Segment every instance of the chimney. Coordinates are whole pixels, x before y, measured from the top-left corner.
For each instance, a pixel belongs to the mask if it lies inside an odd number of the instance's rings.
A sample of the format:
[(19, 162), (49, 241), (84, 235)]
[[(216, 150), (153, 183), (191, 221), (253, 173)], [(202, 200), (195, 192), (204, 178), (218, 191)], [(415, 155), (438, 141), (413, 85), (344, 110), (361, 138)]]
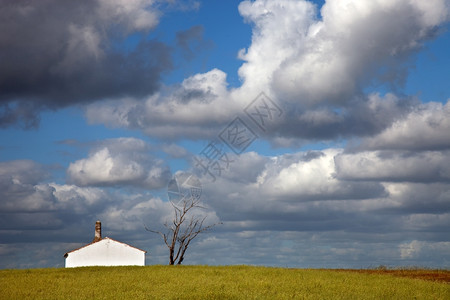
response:
[(95, 225), (95, 234), (93, 242), (96, 242), (101, 240), (102, 239), (101, 234), (101, 222), (99, 221), (97, 221)]

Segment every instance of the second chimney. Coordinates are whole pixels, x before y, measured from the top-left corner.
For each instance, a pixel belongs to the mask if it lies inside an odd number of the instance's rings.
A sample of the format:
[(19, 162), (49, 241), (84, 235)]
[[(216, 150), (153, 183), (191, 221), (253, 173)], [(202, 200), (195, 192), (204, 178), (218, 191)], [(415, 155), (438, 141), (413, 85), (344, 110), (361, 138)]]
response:
[(97, 221), (95, 225), (95, 234), (93, 242), (96, 242), (101, 240), (102, 239), (101, 234), (101, 222), (99, 221)]

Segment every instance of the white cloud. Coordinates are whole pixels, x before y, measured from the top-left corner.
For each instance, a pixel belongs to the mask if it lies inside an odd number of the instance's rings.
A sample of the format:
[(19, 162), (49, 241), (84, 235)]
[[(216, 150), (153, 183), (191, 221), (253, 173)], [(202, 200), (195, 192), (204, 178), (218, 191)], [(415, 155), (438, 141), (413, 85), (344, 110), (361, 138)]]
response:
[(450, 151), (429, 151), (416, 153), (397, 151), (366, 151), (353, 154), (343, 154), (336, 156), (337, 176), (342, 179), (386, 181), (417, 181), (421, 182), (440, 181), (450, 181)]
[(125, 185), (139, 186), (151, 189), (159, 188), (165, 186), (170, 175), (169, 169), (162, 161), (152, 158), (149, 152), (149, 147), (144, 141), (133, 138), (120, 138), (118, 139), (108, 140), (90, 154), (88, 158), (82, 159), (70, 164), (67, 171), (70, 181), (82, 186), (97, 185), (104, 186)]
[(155, 27), (158, 23), (159, 15), (155, 8), (155, 1), (153, 0), (99, 0), (99, 4), (98, 13), (101, 19), (106, 20), (114, 20), (114, 23), (121, 23), (125, 25), (128, 31), (141, 30), (147, 30)]
[(316, 157), (308, 161), (296, 160), (292, 160), (289, 162), (280, 163), (275, 160), (258, 179), (259, 187), (263, 189), (269, 195), (273, 197), (280, 198), (286, 197), (298, 201), (303, 201), (313, 199), (317, 197), (324, 199), (348, 197), (353, 197), (354, 190), (355, 186), (343, 182), (339, 182), (335, 177), (335, 170), (334, 157), (343, 151), (339, 149), (328, 149), (324, 151), (318, 152)]
[(178, 145), (174, 143), (170, 143), (172, 144), (166, 144), (162, 146), (162, 150), (167, 154), (173, 158), (180, 158), (187, 157), (189, 154), (188, 150), (185, 148)]
[(144, 102), (127, 99), (114, 103), (99, 103), (88, 106), (86, 110), (88, 121), (92, 123), (103, 123), (113, 126), (120, 126), (140, 129), (148, 135), (167, 139), (180, 138), (200, 138), (211, 137), (217, 134), (223, 125), (230, 121), (230, 116), (244, 108), (230, 96), (226, 87), (226, 74), (220, 70), (214, 69), (208, 72), (194, 75), (186, 79), (178, 86), (171, 87), (165, 92), (158, 93), (150, 97)]
[(304, 49), (304, 42), (310, 26), (316, 22), (315, 17), (316, 12), (315, 7), (312, 3), (304, 1), (242, 1), (239, 6), (239, 11), (245, 20), (253, 24), (252, 43), (248, 49), (242, 49), (238, 57), (245, 62), (239, 70), (239, 75), (243, 80), (243, 90), (247, 92), (257, 93), (263, 90), (268, 90), (274, 78), (274, 73), (286, 59), (293, 56), (300, 49)]
[(420, 254), (422, 247), (422, 243), (416, 240), (415, 240), (408, 243), (404, 243), (399, 246), (400, 254), (401, 259), (408, 259), (416, 257)]
[(438, 103), (425, 103), (416, 108), (403, 119), (396, 121), (388, 128), (376, 136), (368, 138), (362, 142), (361, 148), (372, 149), (388, 149), (431, 150), (450, 149), (450, 100), (445, 105)]
[(56, 212), (62, 209), (72, 210), (74, 212), (85, 212), (86, 207), (95, 205), (103, 201), (108, 198), (103, 191), (95, 188), (82, 188), (75, 186), (55, 184), (56, 183), (45, 183), (44, 180), (47, 179), (47, 174), (43, 166), (32, 161), (12, 161), (0, 163), (0, 186), (2, 187), (0, 193), (0, 212), (19, 213), (37, 213)]
[[(374, 1), (328, 0), (321, 9), (322, 20), (316, 19), (316, 10), (311, 3), (304, 1), (275, 1), (262, 0), (254, 2), (245, 1), (239, 5), (240, 12), (246, 19), (254, 24), (252, 44), (247, 51), (240, 55), (246, 61), (238, 72), (245, 81), (243, 87), (262, 89), (271, 86), (280, 99), (292, 101), (306, 106), (327, 103), (342, 104), (347, 102), (367, 84), (372, 80), (377, 79), (394, 83), (403, 80), (402, 75), (405, 68), (402, 64), (412, 51), (420, 47), (425, 40), (432, 37), (435, 27), (447, 21), (449, 9), (444, 0), (432, 1), (433, 5), (425, 5), (418, 1), (401, 0), (395, 1)], [(384, 74), (377, 73), (380, 66), (388, 67)]]
[(86, 111), (87, 119), (93, 123), (98, 122), (110, 125), (142, 130), (147, 135), (171, 140), (180, 138), (209, 139), (214, 137), (262, 91), (279, 104), (285, 112), (282, 122), (275, 125), (265, 137), (276, 143), (292, 144), (291, 138), (310, 140), (329, 140), (338, 137), (365, 136), (380, 132), (407, 113), (415, 103), (410, 99), (401, 99), (390, 93), (382, 97), (376, 94), (364, 95), (363, 90), (374, 82), (395, 85), (404, 80), (410, 65), (406, 63), (413, 53), (421, 48), (424, 42), (434, 37), (435, 29), (448, 20), (449, 9), (444, 0), (433, 0), (431, 5), (409, 0), (385, 1), (362, 0), (358, 1), (327, 1), (322, 8), (320, 20), (315, 4), (305, 1), (276, 1), (258, 0), (253, 2), (243, 1), (239, 6), (239, 11), (243, 18), (252, 25), (252, 42), (248, 49), (243, 49), (238, 56), (245, 61), (238, 71), (242, 81), (242, 87), (231, 89), (227, 87), (226, 75), (222, 70), (215, 69), (186, 78), (181, 84), (165, 88), (142, 102), (133, 99), (90, 105)]
[[(334, 174), (340, 172), (336, 169), (334, 157), (346, 155), (343, 149), (331, 149), (320, 151), (302, 152), (271, 157), (266, 157), (253, 152), (242, 154), (216, 182), (212, 183), (202, 178), (204, 189), (202, 200), (208, 209), (202, 212), (211, 224), (220, 220), (225, 223), (211, 232), (201, 236), (192, 244), (186, 258), (186, 263), (233, 264), (256, 264), (313, 267), (367, 267), (379, 265), (418, 264), (425, 263), (429, 266), (448, 266), (449, 258), (446, 253), (448, 229), (450, 219), (449, 184), (444, 182), (429, 183), (393, 182), (371, 185), (356, 173), (345, 180)], [(1, 247), (2, 261), (15, 257), (16, 253), (9, 250), (17, 241), (38, 242), (60, 241), (83, 244), (92, 240), (92, 226), (98, 218), (103, 222), (104, 235), (126, 242), (149, 251), (148, 263), (167, 263), (167, 250), (158, 236), (145, 231), (144, 224), (153, 229), (163, 229), (162, 224), (171, 217), (172, 209), (171, 204), (149, 194), (113, 192), (97, 188), (63, 184), (45, 184), (36, 163), (15, 163), (14, 172), (11, 165), (2, 165), (2, 182), (9, 183), (11, 179), (10, 174), (16, 174), (16, 179), (33, 187), (15, 186), (19, 194), (45, 186), (51, 190), (46, 199), (52, 204), (52, 212), (41, 212), (38, 206), (24, 213), (18, 212), (1, 219), (0, 226), (2, 233), (0, 242), (9, 246)], [(122, 152), (142, 144), (139, 140), (108, 140), (98, 147), (115, 145)], [(55, 258), (53, 252), (39, 258), (43, 265), (55, 264), (64, 260)], [(63, 252), (73, 248), (73, 244), (62, 244), (54, 250)], [(374, 161), (382, 166), (383, 162)], [(41, 254), (32, 252), (36, 257)], [(207, 259), (204, 253), (210, 253)], [(367, 187), (374, 188), (372, 192)]]
[[(205, 196), (208, 201), (213, 201), (214, 205), (218, 211), (233, 214), (247, 213), (264, 214), (272, 212), (284, 213), (304, 212), (305, 210), (318, 208), (317, 204), (321, 201), (334, 200), (375, 199), (385, 196), (385, 191), (382, 185), (376, 182), (343, 181), (336, 177), (335, 156), (341, 153), (343, 149), (327, 149), (322, 151), (301, 152), (293, 154), (287, 154), (274, 157), (264, 157), (252, 152), (243, 154), (230, 164), (230, 170), (226, 172), (213, 184), (205, 184)], [(205, 175), (201, 181), (208, 182), (211, 178)], [(342, 202), (342, 207), (348, 204)], [(227, 207), (228, 203), (232, 207)]]
[[(420, 213), (428, 213), (437, 215), (440, 214), (446, 214), (450, 209), (450, 195), (449, 191), (450, 187), (450, 183), (432, 182), (419, 183), (407, 182), (398, 183), (394, 182), (388, 182), (383, 184), (390, 195), (387, 199), (390, 204), (386, 205), (387, 208), (392, 210), (399, 214)], [(444, 215), (448, 222), (449, 215)], [(409, 219), (408, 224), (412, 225)], [(429, 224), (433, 224), (431, 221)]]
[(75, 185), (68, 185), (66, 184), (62, 185), (53, 183), (49, 185), (54, 189), (53, 196), (57, 199), (58, 203), (57, 208), (60, 210), (70, 210), (72, 213), (77, 214), (90, 213), (92, 207), (98, 207), (102, 205), (106, 205), (109, 201), (109, 195), (104, 191), (98, 188), (86, 187), (79, 187)]
[[(370, 236), (373, 231), (389, 235), (393, 227), (397, 228), (392, 235), (402, 231), (410, 238), (425, 230), (436, 233), (437, 228), (444, 228), (449, 221), (449, 182), (442, 177), (432, 175), (446, 168), (446, 154), (438, 153), (428, 153), (402, 157), (395, 154), (384, 157), (375, 152), (348, 154), (341, 149), (330, 148), (322, 151), (302, 152), (271, 157), (265, 157), (253, 152), (243, 154), (230, 164), (230, 169), (225, 172), (213, 183), (208, 175), (201, 178), (204, 189), (203, 198), (213, 208), (229, 230), (289, 230), (310, 231), (338, 229), (343, 230), (349, 235), (359, 231), (365, 232)], [(360, 166), (356, 158), (371, 157), (370, 166)], [(434, 218), (435, 222), (417, 221), (420, 213), (427, 214), (429, 221)], [(432, 238), (431, 234), (420, 238)], [(429, 175), (423, 177), (419, 171)]]
[(143, 195), (136, 195), (122, 195), (123, 199), (120, 203), (107, 207), (99, 216), (100, 219), (108, 225), (109, 230), (118, 232), (129, 231), (127, 232), (136, 231), (138, 234), (140, 230), (144, 232), (144, 225), (154, 229), (154, 227), (159, 226), (169, 219), (172, 213), (172, 207), (169, 202), (164, 202), (158, 198), (147, 197)]

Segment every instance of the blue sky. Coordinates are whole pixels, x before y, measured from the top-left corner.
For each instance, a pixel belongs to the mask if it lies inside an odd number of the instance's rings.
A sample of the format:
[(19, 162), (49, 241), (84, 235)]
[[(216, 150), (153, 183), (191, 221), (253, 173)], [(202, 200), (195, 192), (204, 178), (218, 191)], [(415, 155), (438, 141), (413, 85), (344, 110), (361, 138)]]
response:
[[(407, 0), (385, 1), (288, 1), (163, 1), (143, 0), (134, 2), (94, 0), (82, 2), (54, 1), (39, 3), (0, 1), (0, 131), (0, 268), (63, 267), (63, 254), (91, 241), (95, 220), (101, 219), (105, 235), (149, 251), (146, 264), (166, 264), (168, 252), (160, 238), (145, 231), (143, 224), (157, 229), (171, 214), (166, 185), (177, 171), (195, 172), (203, 185), (202, 200), (207, 221), (224, 223), (195, 241), (185, 259), (186, 264), (249, 264), (300, 267), (355, 267), (416, 265), (449, 268), (450, 188), (450, 61), (449, 4), (447, 0), (419, 1)], [(231, 160), (221, 172), (212, 168), (205, 172), (193, 163), (214, 140)], [(237, 155), (222, 140), (237, 116), (248, 138), (253, 132), (255, 139)], [(268, 104), (274, 114), (259, 127), (254, 113), (264, 111), (261, 104)]]

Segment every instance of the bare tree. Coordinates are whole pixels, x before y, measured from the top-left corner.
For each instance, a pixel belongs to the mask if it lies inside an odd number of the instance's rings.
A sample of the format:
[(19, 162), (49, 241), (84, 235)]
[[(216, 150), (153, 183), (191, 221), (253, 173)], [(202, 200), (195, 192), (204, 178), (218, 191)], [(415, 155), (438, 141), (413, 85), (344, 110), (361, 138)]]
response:
[(171, 223), (163, 223), (167, 230), (165, 233), (160, 231), (151, 230), (145, 226), (146, 230), (160, 235), (169, 249), (169, 265), (180, 264), (183, 262), (187, 248), (191, 242), (197, 235), (210, 229), (219, 223), (217, 223), (207, 226), (202, 225), (207, 217), (202, 217), (192, 214), (192, 210), (196, 208), (203, 208), (200, 204), (199, 200), (193, 197), (183, 199), (180, 203), (180, 207), (171, 202), (174, 212), (174, 216)]

